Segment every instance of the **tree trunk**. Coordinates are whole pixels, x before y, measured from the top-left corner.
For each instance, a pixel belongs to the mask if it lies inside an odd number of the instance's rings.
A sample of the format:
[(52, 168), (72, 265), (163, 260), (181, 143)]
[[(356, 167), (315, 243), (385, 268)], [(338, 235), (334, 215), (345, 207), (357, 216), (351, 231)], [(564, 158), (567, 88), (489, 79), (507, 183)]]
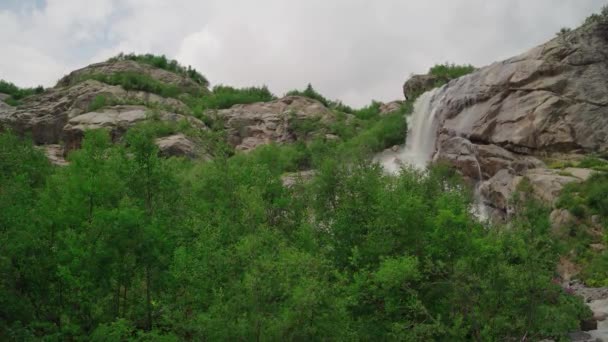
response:
[(147, 312), (147, 330), (150, 331), (152, 327), (151, 302), (151, 291), (150, 287), (151, 283), (150, 270), (150, 266), (146, 264), (146, 290)]

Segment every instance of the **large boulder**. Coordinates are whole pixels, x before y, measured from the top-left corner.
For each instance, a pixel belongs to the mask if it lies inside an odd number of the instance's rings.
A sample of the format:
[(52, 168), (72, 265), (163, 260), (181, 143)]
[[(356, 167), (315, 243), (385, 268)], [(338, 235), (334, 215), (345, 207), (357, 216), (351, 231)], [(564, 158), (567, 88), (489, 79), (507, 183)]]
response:
[(198, 92), (203, 93), (208, 91), (205, 85), (198, 84), (188, 77), (169, 71), (146, 64), (124, 59), (122, 60), (118, 59), (94, 64), (88, 66), (74, 71), (69, 74), (58, 81), (57, 87), (63, 87), (75, 85), (88, 76), (97, 74), (108, 75), (119, 73), (133, 73), (147, 76), (158, 81), (166, 84), (175, 86), (185, 91)]
[(413, 75), (404, 83), (403, 88), (403, 93), (406, 99), (412, 99), (421, 94), (434, 88), (444, 80), (436, 76), (429, 74), (419, 74), (417, 75)]
[(512, 168), (505, 168), (500, 170), (490, 178), (484, 181), (480, 185), (480, 192), (487, 204), (507, 214), (512, 214), (512, 209), (510, 205), (510, 200), (512, 196), (518, 189), (520, 182), (525, 179), (530, 186), (523, 195), (530, 196), (551, 206), (555, 205), (559, 197), (561, 191), (566, 184), (581, 182), (587, 179), (593, 172), (592, 170), (576, 168), (574, 174), (566, 171), (543, 168), (531, 168), (517, 171)]
[(400, 110), (404, 102), (399, 100), (395, 100), (387, 103), (382, 103), (380, 104), (380, 108), (379, 115), (383, 116), (397, 111)]
[(194, 158), (198, 156), (197, 148), (196, 144), (190, 139), (182, 133), (180, 133), (156, 139), (155, 143), (159, 148), (161, 155), (165, 157), (181, 157)]
[(95, 111), (85, 113), (72, 118), (68, 122), (63, 128), (63, 141), (65, 142), (66, 152), (79, 148), (86, 130), (101, 129), (105, 129), (109, 131), (113, 141), (119, 140), (129, 128), (140, 122), (147, 120), (157, 120), (167, 122), (177, 122), (181, 120), (186, 120), (191, 125), (201, 130), (206, 129), (206, 126), (199, 120), (190, 116), (186, 116), (161, 110), (153, 111), (144, 106), (119, 105), (108, 107)]
[(153, 104), (179, 112), (188, 112), (187, 106), (180, 101), (175, 99), (162, 97), (155, 94), (138, 91), (126, 91), (122, 87), (109, 85), (93, 80), (88, 80), (68, 87), (50, 89), (42, 94), (26, 98), (20, 106), (7, 109), (0, 108), (0, 124), (8, 127), (20, 134), (30, 133), (35, 143), (40, 144), (56, 144), (60, 142), (63, 135), (63, 128), (70, 119), (87, 112), (92, 102), (99, 96), (103, 96), (107, 103), (132, 103)]
[(321, 125), (331, 122), (334, 117), (333, 112), (317, 100), (299, 96), (288, 96), (277, 100), (248, 104), (240, 104), (227, 109), (215, 111), (208, 111), (206, 115), (216, 115), (224, 121), (230, 143), (238, 150), (248, 151), (258, 146), (272, 142), (281, 143), (292, 142), (300, 138), (304, 138), (303, 134), (315, 134), (313, 126), (313, 132), (302, 133), (297, 126), (304, 123)]

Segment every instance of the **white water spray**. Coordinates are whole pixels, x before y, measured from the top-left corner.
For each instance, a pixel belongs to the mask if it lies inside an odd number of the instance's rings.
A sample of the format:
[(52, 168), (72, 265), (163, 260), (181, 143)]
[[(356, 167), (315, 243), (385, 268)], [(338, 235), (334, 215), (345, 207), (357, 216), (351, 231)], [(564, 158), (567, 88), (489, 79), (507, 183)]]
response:
[[(396, 174), (405, 166), (410, 166), (422, 170), (426, 169), (428, 163), (432, 161), (436, 146), (435, 145), (437, 139), (438, 123), (437, 111), (445, 97), (445, 87), (440, 87), (424, 93), (416, 100), (412, 114), (407, 119), (408, 132), (405, 145), (397, 149), (393, 149), (385, 151), (376, 156), (375, 160), (380, 163), (387, 172), (392, 174)], [(483, 176), (481, 166), (477, 158), (477, 151), (469, 151), (475, 158), (478, 173), (478, 177), (475, 187), (474, 195), (475, 199), (470, 212), (482, 221), (487, 221), (490, 215), (489, 208), (485, 205), (481, 191), (481, 185), (483, 181)]]
[(409, 165), (419, 169), (424, 169), (431, 160), (435, 150), (435, 143), (437, 136), (437, 121), (436, 114), (438, 106), (436, 104), (441, 98), (443, 86), (424, 93), (416, 100), (412, 114), (407, 118), (408, 132), (405, 146), (400, 148), (396, 151), (392, 150), (386, 151), (377, 156), (376, 159), (384, 168), (388, 172), (393, 174), (399, 172), (403, 166)]

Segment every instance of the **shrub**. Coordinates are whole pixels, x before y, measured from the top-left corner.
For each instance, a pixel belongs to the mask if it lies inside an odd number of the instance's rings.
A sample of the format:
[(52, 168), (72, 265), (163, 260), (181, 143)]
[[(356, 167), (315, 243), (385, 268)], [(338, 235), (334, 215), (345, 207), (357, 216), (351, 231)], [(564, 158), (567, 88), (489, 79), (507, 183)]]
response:
[(177, 97), (182, 91), (176, 86), (163, 83), (146, 75), (133, 72), (120, 72), (112, 74), (91, 74), (83, 76), (82, 80), (93, 79), (108, 84), (121, 86), (126, 90), (132, 90), (143, 91), (157, 94), (166, 97)]
[(197, 108), (199, 112), (201, 112), (207, 109), (225, 109), (237, 104), (246, 104), (258, 102), (267, 102), (277, 99), (266, 86), (258, 87), (254, 87), (236, 88), (228, 86), (218, 85), (213, 88), (211, 94), (197, 99), (191, 99), (190, 104), (191, 102), (192, 107)]
[(592, 156), (586, 156), (578, 165), (578, 167), (584, 168), (588, 168), (593, 169), (597, 171), (604, 171), (604, 172), (608, 171), (608, 161)]
[(447, 82), (448, 81), (468, 74), (474, 71), (475, 67), (469, 64), (461, 65), (457, 65), (453, 63), (447, 62), (443, 64), (438, 64), (430, 68), (428, 73), (443, 79)]
[(302, 91), (298, 90), (292, 90), (286, 93), (286, 96), (301, 96), (306, 97), (317, 100), (327, 107), (330, 107), (330, 101), (315, 90), (314, 89), (310, 83), (309, 83), (306, 88)]
[(90, 112), (95, 111), (106, 106), (108, 102), (105, 96), (103, 95), (97, 95), (89, 105), (88, 110)]
[(380, 113), (380, 109), (381, 103), (377, 101), (373, 100), (370, 105), (364, 107), (360, 109), (354, 111), (353, 114), (358, 118), (363, 120), (367, 120), (376, 116)]
[(207, 79), (195, 69), (190, 66), (185, 67), (175, 60), (167, 59), (165, 55), (141, 54), (126, 54), (120, 53), (120, 54), (109, 59), (108, 61), (131, 60), (146, 64), (182, 75), (205, 87), (209, 86), (209, 83)]
[(4, 101), (10, 105), (16, 106), (20, 104), (20, 100), (26, 97), (44, 92), (44, 88), (42, 86), (38, 86), (34, 88), (20, 88), (14, 84), (0, 79), (0, 93), (8, 94), (10, 97)]

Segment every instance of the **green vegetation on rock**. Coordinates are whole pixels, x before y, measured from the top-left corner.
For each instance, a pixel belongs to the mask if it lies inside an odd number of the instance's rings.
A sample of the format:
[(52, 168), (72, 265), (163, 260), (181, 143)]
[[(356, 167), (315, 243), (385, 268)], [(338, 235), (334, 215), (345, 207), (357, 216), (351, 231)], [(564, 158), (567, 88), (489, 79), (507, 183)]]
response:
[(92, 79), (104, 83), (112, 85), (118, 85), (122, 87), (126, 90), (144, 91), (166, 97), (176, 98), (181, 94), (187, 92), (187, 90), (181, 89), (177, 86), (164, 83), (144, 74), (133, 72), (116, 72), (118, 73), (106, 74), (90, 74), (84, 75), (81, 79), (81, 81)]
[(120, 54), (107, 60), (109, 61), (130, 60), (146, 64), (178, 74), (189, 78), (198, 84), (207, 87), (209, 84), (208, 80), (198, 71), (190, 66), (185, 67), (175, 60), (167, 59), (165, 55), (141, 54), (134, 54), (132, 53), (128, 54), (120, 53)]
[(194, 97), (192, 96), (185, 98), (184, 100), (192, 110), (194, 115), (198, 117), (202, 117), (205, 111), (211, 109), (225, 109), (237, 104), (248, 104), (258, 102), (268, 102), (276, 99), (276, 96), (270, 92), (266, 86), (258, 87), (254, 87), (236, 88), (228, 86), (219, 85), (214, 87), (210, 93), (203, 96)]
[(469, 64), (463, 65), (459, 65), (452, 63), (447, 62), (443, 64), (437, 64), (430, 68), (428, 74), (435, 76), (442, 80), (442, 83), (447, 83), (447, 81), (461, 77), (475, 71), (475, 67)]
[(18, 88), (15, 84), (8, 82), (4, 80), (0, 80), (0, 93), (10, 95), (10, 97), (3, 101), (10, 105), (15, 106), (20, 105), (20, 101), (26, 97), (36, 94), (40, 94), (44, 91), (44, 87), (40, 86), (33, 88)]
[(302, 96), (317, 100), (327, 107), (339, 111), (347, 113), (352, 113), (353, 109), (339, 101), (331, 100), (326, 98), (315, 90), (310, 83), (309, 83), (304, 90), (293, 90), (289, 91), (284, 95), (289, 96)]

